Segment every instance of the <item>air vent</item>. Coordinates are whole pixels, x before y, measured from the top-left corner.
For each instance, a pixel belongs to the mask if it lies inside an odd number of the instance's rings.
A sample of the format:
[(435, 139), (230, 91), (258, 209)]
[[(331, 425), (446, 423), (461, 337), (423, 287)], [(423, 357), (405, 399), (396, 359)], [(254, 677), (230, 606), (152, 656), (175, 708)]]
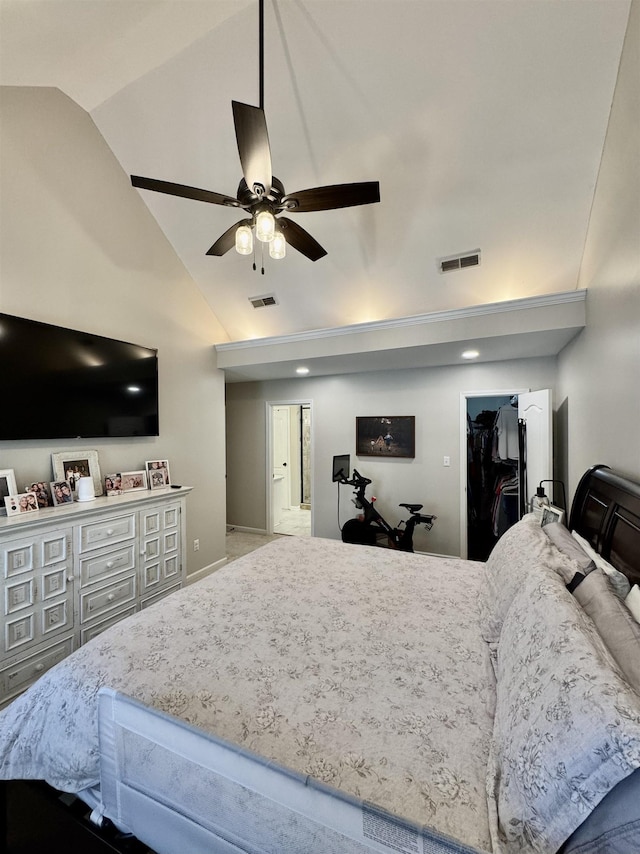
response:
[(248, 298), (254, 308), (259, 308), (264, 307), (273, 306), (278, 304), (276, 297), (272, 294), (268, 294), (270, 295), (265, 295)]
[(449, 272), (455, 270), (476, 266), (480, 264), (480, 249), (469, 252), (438, 259), (438, 268), (441, 273)]

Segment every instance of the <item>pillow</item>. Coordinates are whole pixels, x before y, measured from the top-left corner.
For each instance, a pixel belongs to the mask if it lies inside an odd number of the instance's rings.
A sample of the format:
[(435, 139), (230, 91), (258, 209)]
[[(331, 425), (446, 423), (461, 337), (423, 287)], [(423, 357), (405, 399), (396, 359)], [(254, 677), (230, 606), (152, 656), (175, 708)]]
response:
[(595, 551), (589, 543), (575, 531), (571, 531), (572, 535), (580, 545), (586, 553), (594, 561), (595, 565), (608, 575), (615, 592), (621, 599), (625, 599), (630, 590), (630, 583), (626, 576), (614, 567)]
[(625, 598), (625, 604), (628, 608), (636, 622), (640, 623), (640, 587), (636, 584), (631, 587), (631, 588), (628, 594)]
[(588, 575), (576, 589), (573, 595), (582, 606), (586, 614), (592, 619), (599, 634), (626, 678), (635, 690), (640, 694), (640, 624), (635, 621), (630, 611), (614, 592), (607, 576), (599, 569)]
[(506, 531), (495, 545), (485, 565), (486, 583), (484, 593), (479, 602), (482, 635), (485, 641), (492, 643), (498, 642), (504, 618), (514, 596), (526, 577), (552, 553), (550, 543), (534, 514), (527, 514), (521, 520)]
[(544, 567), (538, 575), (531, 573), (519, 589), (505, 618), (499, 643), (496, 712), (487, 781), (493, 850), (514, 854), (557, 851), (611, 789), (640, 766), (640, 697), (621, 676), (592, 624), (554, 571)]
[(546, 525), (543, 529), (546, 535), (556, 547), (561, 552), (569, 558), (576, 567), (575, 571), (570, 578), (564, 578), (565, 583), (570, 583), (576, 571), (585, 576), (595, 569), (595, 564), (593, 560), (585, 551), (564, 525), (556, 522)]
[(585, 821), (562, 847), (559, 854), (595, 854), (604, 850), (622, 854), (636, 854), (640, 849), (640, 771), (637, 770), (617, 785), (598, 805)]

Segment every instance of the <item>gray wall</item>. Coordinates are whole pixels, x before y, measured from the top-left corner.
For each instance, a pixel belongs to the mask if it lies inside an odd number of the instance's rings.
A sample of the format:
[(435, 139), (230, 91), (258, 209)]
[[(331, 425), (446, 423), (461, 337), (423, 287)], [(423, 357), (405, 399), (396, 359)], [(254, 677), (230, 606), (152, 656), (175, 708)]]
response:
[[(355, 467), (374, 482), (368, 493), (377, 495), (380, 512), (393, 524), (402, 516), (397, 504), (404, 502), (424, 503), (426, 512), (433, 512), (439, 517), (430, 534), (421, 529), (415, 539), (416, 549), (451, 555), (460, 554), (460, 394), (466, 392), (555, 387), (556, 359), (547, 358), (485, 364), (287, 380), (227, 385), (227, 409), (228, 523), (262, 530), (266, 529), (266, 403), (308, 399), (312, 401), (314, 535), (338, 539), (337, 508), (337, 486), (331, 482), (331, 462), (334, 454), (350, 453)], [(355, 420), (357, 416), (394, 415), (416, 416), (416, 458), (391, 461), (355, 456)], [(342, 522), (354, 514), (349, 487), (341, 487)], [(443, 456), (451, 456), (451, 467), (443, 467)]]
[(635, 478), (640, 478), (640, 442), (638, 438), (640, 422), (640, 1), (633, 1), (585, 248), (579, 286), (588, 289), (586, 329), (559, 356), (558, 402), (562, 413), (566, 466), (564, 476), (573, 490), (583, 470), (596, 463), (606, 463)]
[[(225, 557), (224, 423), (224, 377), (216, 368), (212, 344), (226, 336), (86, 112), (57, 90), (3, 87), (0, 93), (1, 172), (0, 177), (0, 311), (130, 341), (159, 349), (160, 391), (160, 437), (154, 438), (49, 442), (30, 441), (0, 442), (0, 469), (14, 469), (19, 488), (34, 480), (51, 479), (51, 452), (61, 450), (97, 448), (102, 472), (141, 468), (147, 459), (168, 458), (173, 481), (196, 487), (188, 500), (188, 542), (200, 538), (200, 552), (188, 551), (188, 571), (192, 573)], [(33, 400), (33, 413), (12, 412), (11, 401), (2, 400), (2, 418), (37, 417), (38, 400)]]

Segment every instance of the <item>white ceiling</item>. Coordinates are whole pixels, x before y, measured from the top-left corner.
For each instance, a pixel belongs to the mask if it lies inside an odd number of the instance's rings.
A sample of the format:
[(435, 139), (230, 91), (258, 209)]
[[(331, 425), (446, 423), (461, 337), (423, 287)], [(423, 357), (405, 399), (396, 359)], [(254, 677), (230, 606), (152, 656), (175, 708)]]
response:
[[(265, 107), (275, 172), (289, 192), (320, 185), (379, 179), (382, 203), (365, 207), (298, 215), (297, 219), (329, 252), (314, 264), (291, 249), (285, 261), (266, 261), (264, 277), (233, 250), (222, 258), (206, 257), (206, 250), (239, 216), (230, 209), (133, 189), (148, 206), (233, 341), (343, 326), (568, 291), (576, 287), (630, 5), (629, 0), (281, 0), (266, 0)], [(57, 86), (88, 110), (126, 172), (235, 195), (241, 175), (233, 127), (231, 100), (258, 104), (258, 0), (0, 0), (0, 82), (4, 85)], [(437, 271), (437, 258), (482, 249), (481, 266), (443, 275)], [(255, 310), (247, 298), (274, 292), (279, 305)]]

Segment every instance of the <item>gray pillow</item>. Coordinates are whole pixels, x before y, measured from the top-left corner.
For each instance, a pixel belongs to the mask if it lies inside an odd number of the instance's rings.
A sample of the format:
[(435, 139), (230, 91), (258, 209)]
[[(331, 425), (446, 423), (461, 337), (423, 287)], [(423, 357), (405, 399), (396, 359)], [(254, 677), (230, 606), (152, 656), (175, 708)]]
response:
[(545, 572), (530, 574), (519, 590), (504, 621), (498, 649), (498, 673), (495, 722), (487, 780), (493, 849), (508, 854), (537, 851), (554, 852), (574, 833), (600, 801), (640, 765), (640, 698), (615, 666), (594, 625), (554, 571), (547, 567)]
[(575, 590), (573, 595), (582, 606), (585, 612), (593, 621), (606, 646), (632, 687), (640, 694), (640, 624), (636, 622), (628, 608), (618, 597), (612, 588), (609, 578), (602, 570), (598, 569), (586, 577)]
[(559, 854), (599, 854), (605, 850), (609, 854), (637, 854), (640, 850), (640, 771), (636, 770), (612, 789), (562, 847)]
[(564, 583), (569, 583), (572, 579), (575, 572), (580, 572), (584, 577), (595, 569), (595, 563), (571, 534), (565, 526), (556, 522), (544, 526), (543, 530), (546, 535), (557, 548), (561, 552), (570, 559), (571, 563), (576, 565), (575, 571), (571, 573), (571, 577), (563, 577)]

